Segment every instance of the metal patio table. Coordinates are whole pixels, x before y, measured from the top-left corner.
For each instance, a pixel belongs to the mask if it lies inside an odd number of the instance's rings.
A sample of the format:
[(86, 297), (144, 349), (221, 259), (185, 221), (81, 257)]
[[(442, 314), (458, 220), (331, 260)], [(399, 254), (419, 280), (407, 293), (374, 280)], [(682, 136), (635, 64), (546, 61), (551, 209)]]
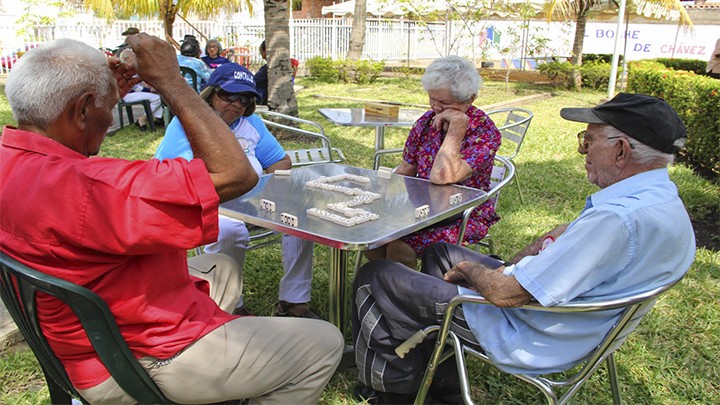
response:
[[(346, 256), (348, 251), (360, 251), (372, 249), (462, 212), (468, 208), (477, 206), (487, 199), (486, 193), (482, 190), (456, 185), (434, 185), (427, 180), (393, 174), (387, 179), (378, 176), (378, 171), (330, 163), (293, 168), (288, 175), (277, 175), (273, 174), (261, 176), (256, 187), (244, 195), (220, 205), (220, 214), (256, 225), (316, 242), (331, 247), (329, 277), (329, 321), (344, 332), (345, 286), (347, 270)], [(326, 204), (350, 201), (354, 196), (335, 191), (308, 187), (306, 182), (325, 176), (351, 174), (368, 178), (370, 182), (362, 183), (349, 180), (338, 181), (331, 184), (350, 188), (356, 188), (380, 194), (381, 198), (356, 207), (379, 215), (379, 219), (348, 227), (306, 214), (308, 208), (328, 209)], [(290, 214), (298, 218), (296, 227), (281, 222), (281, 213)], [(260, 209), (260, 199), (270, 200), (275, 203), (275, 212)], [(429, 215), (417, 219), (415, 213), (417, 207), (429, 205)], [(450, 205), (450, 196), (461, 193), (462, 202)]]
[(400, 108), (399, 113), (397, 118), (378, 115), (365, 114), (364, 108), (322, 108), (318, 110), (326, 119), (337, 125), (342, 126), (375, 127), (375, 152), (384, 149), (384, 138), (385, 128), (390, 126), (395, 127), (411, 127), (415, 122), (426, 111)]

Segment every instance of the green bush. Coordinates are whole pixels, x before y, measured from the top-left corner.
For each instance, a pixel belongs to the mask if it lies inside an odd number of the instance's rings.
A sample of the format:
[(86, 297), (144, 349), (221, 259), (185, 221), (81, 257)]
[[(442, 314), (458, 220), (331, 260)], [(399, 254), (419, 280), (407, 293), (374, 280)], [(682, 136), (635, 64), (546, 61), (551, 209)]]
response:
[(357, 60), (340, 60), (335, 62), (335, 64), (338, 69), (340, 79), (346, 83), (367, 84), (374, 83), (383, 70), (385, 65), (385, 61)]
[(657, 58), (656, 61), (662, 64), (666, 67), (676, 70), (682, 70), (686, 71), (693, 72), (698, 75), (704, 75), (706, 70), (707, 63), (706, 61), (691, 59), (683, 59)]
[(607, 89), (611, 69), (611, 65), (609, 63), (602, 61), (593, 61), (587, 62), (583, 61), (581, 68), (582, 82), (583, 87), (586, 87), (594, 89)]
[(664, 98), (678, 113), (686, 124), (688, 138), (685, 146), (679, 155), (680, 160), (685, 161), (699, 171), (716, 180), (720, 179), (720, 80), (698, 75), (685, 71), (676, 71), (662, 66), (659, 62), (649, 61), (631, 62), (629, 71), (628, 90), (632, 92), (642, 93)]
[(322, 82), (331, 83), (337, 82), (340, 78), (337, 66), (333, 60), (329, 58), (324, 58), (317, 56), (310, 59), (305, 63), (308, 68), (310, 77)]
[(577, 68), (569, 62), (564, 62), (552, 61), (539, 65), (538, 70), (542, 73), (552, 82), (554, 86), (564, 88), (572, 88), (571, 75), (572, 71)]
[[(583, 54), (582, 57), (583, 65), (587, 62), (600, 62), (609, 64), (612, 62), (613, 54)], [(622, 63), (622, 55), (620, 55), (619, 62)]]

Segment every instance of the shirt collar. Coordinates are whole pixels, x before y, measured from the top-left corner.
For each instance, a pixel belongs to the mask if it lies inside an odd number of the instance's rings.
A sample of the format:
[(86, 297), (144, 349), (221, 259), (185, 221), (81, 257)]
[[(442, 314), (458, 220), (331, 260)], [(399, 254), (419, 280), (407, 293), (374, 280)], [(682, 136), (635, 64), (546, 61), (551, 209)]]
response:
[(72, 149), (44, 135), (29, 131), (21, 130), (11, 126), (7, 125), (3, 128), (1, 143), (3, 147), (9, 147), (47, 155), (53, 155), (68, 158), (87, 158), (87, 157)]
[(634, 193), (637, 189), (637, 184), (656, 184), (670, 181), (667, 168), (661, 168), (640, 173), (620, 181), (596, 192), (589, 197), (592, 206), (597, 206), (602, 204), (611, 199)]

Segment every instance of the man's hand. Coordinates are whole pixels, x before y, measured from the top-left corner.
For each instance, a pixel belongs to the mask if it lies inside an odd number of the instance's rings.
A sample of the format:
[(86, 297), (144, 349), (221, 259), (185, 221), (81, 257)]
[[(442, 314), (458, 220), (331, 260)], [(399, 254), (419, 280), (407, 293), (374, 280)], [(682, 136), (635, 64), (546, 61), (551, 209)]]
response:
[(122, 63), (117, 57), (108, 57), (108, 63), (110, 68), (118, 85), (119, 95), (122, 99), (132, 88), (142, 80), (136, 75), (135, 68), (131, 65)]
[(444, 280), (448, 282), (466, 287), (477, 292), (494, 305), (500, 307), (517, 307), (528, 303), (532, 297), (517, 281), (513, 275), (508, 276), (502, 273), (504, 266), (494, 269), (486, 267), (483, 264), (464, 261), (459, 263), (444, 275)]
[(162, 94), (164, 90), (172, 89), (175, 86), (184, 81), (181, 75), (175, 51), (171, 45), (157, 37), (151, 36), (144, 33), (127, 36), (126, 41), (135, 53), (135, 62), (133, 66), (135, 70), (143, 80)]
[(543, 242), (546, 237), (550, 236), (554, 241), (561, 236), (567, 228), (569, 224), (568, 223), (559, 225), (552, 230), (544, 234), (528, 245), (514, 256), (508, 263), (517, 263), (525, 257), (537, 255), (542, 247)]

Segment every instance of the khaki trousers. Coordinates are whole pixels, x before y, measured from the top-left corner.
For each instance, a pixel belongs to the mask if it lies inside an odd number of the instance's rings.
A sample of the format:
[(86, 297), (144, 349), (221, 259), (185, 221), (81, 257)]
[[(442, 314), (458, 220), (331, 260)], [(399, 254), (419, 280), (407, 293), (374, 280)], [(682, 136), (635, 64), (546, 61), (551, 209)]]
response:
[[(315, 404), (340, 361), (344, 344), (342, 334), (332, 325), (323, 321), (293, 318), (244, 317), (229, 322), (206, 335), (180, 352), (176, 357), (166, 360), (144, 357), (139, 361), (169, 400), (181, 403), (210, 403), (230, 400), (249, 399), (252, 404)], [(226, 303), (220, 307), (226, 310), (233, 310), (241, 291), (222, 287), (223, 283), (237, 283), (237, 264), (226, 256), (212, 254), (189, 259), (190, 272), (211, 282), (211, 296), (218, 301)], [(133, 399), (122, 391), (112, 378), (96, 386), (79, 392), (90, 403), (135, 403)], [(204, 273), (214, 265), (212, 272)], [(213, 282), (219, 282), (219, 286), (213, 286)]]

